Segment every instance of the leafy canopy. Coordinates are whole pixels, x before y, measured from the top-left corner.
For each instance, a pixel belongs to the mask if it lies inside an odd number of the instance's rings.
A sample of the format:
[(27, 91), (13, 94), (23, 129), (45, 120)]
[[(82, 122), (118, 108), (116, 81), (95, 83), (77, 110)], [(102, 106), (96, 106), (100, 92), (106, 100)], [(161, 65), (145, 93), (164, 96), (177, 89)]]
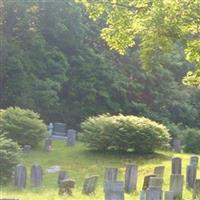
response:
[(77, 0), (75, 1), (83, 4), (93, 20), (101, 18), (105, 19), (105, 25), (101, 31), (101, 36), (107, 43), (110, 48), (116, 50), (121, 54), (125, 54), (127, 48), (135, 46), (136, 39), (140, 39), (141, 59), (144, 65), (149, 66), (153, 65), (157, 53), (172, 50), (176, 41), (181, 41), (185, 49), (185, 56), (188, 61), (195, 64), (198, 68), (196, 72), (188, 72), (187, 76), (183, 80), (184, 84), (200, 85), (200, 9), (200, 0), (180, 0), (176, 1), (166, 0), (134, 0), (136, 1), (128, 0)]

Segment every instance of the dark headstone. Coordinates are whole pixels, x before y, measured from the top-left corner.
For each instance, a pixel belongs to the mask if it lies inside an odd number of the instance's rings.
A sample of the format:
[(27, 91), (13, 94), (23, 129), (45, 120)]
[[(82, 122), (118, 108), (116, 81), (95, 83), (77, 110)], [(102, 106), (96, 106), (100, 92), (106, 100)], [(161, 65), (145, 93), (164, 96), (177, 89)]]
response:
[(177, 174), (172, 174), (170, 177), (170, 191), (173, 191), (174, 195), (174, 198), (182, 198), (183, 185), (184, 177), (183, 175)]
[(82, 193), (85, 194), (90, 194), (95, 192), (96, 187), (98, 179), (98, 176), (92, 176), (87, 178), (86, 178), (84, 182), (83, 189)]
[(108, 181), (106, 182), (105, 183), (104, 188), (105, 196), (105, 200), (124, 200), (124, 184), (123, 182), (113, 181)]
[(118, 169), (119, 168), (106, 168), (105, 171), (104, 180), (107, 181), (117, 181)]
[(196, 178), (197, 170), (196, 166), (192, 165), (188, 165), (187, 167), (186, 176), (186, 183), (187, 187), (192, 188), (193, 188)]
[(159, 177), (150, 177), (149, 186), (149, 188), (162, 188), (163, 182), (163, 178)]
[(31, 169), (31, 185), (34, 187), (41, 187), (43, 182), (43, 171), (41, 166), (39, 165), (33, 165)]
[(198, 165), (199, 157), (195, 155), (194, 155), (190, 157), (190, 165), (192, 165), (198, 168)]
[(59, 171), (57, 183), (58, 183), (58, 187), (60, 185), (61, 181), (66, 180), (64, 179), (69, 179), (69, 176), (67, 172), (65, 171)]
[(142, 189), (143, 190), (145, 191), (149, 186), (150, 178), (152, 177), (156, 177), (155, 174), (151, 174), (146, 176), (145, 175)]
[(66, 136), (66, 125), (63, 123), (54, 123), (53, 131), (53, 135), (64, 136)]
[(70, 195), (71, 197), (72, 193), (72, 190), (75, 186), (75, 181), (71, 179), (64, 179), (66, 180), (62, 180), (60, 183), (59, 188), (59, 195)]
[(173, 157), (175, 158), (172, 158), (172, 167), (171, 171), (172, 169), (172, 174), (181, 174), (182, 168), (182, 162), (181, 158), (177, 157)]
[(128, 192), (128, 193), (133, 191), (136, 190), (137, 184), (138, 168), (136, 164), (127, 164), (126, 166), (125, 181), (125, 191)]
[(68, 129), (67, 132), (67, 145), (70, 146), (74, 146), (76, 143), (76, 130), (72, 129)]
[(27, 172), (26, 167), (20, 164), (16, 166), (14, 176), (14, 186), (19, 189), (22, 189), (26, 187), (26, 182)]

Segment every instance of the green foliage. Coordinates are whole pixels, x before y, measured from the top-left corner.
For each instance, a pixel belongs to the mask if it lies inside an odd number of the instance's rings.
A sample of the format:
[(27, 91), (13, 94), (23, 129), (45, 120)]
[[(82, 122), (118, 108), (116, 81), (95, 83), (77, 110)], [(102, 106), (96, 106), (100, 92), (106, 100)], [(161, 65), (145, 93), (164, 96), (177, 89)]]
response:
[(166, 127), (151, 120), (143, 117), (129, 116), (117, 115), (119, 116), (101, 115), (97, 117), (91, 117), (81, 124), (81, 140), (89, 146), (89, 148), (99, 150), (114, 150), (127, 151), (131, 150), (135, 152), (142, 153), (152, 153), (155, 149), (159, 149), (167, 146), (169, 142), (170, 137), (168, 131)]
[(184, 141), (183, 139), (184, 146), (184, 150), (185, 152), (196, 153), (196, 154), (200, 153), (200, 130), (198, 129), (186, 128), (182, 133), (184, 136)]
[(0, 176), (0, 183), (1, 185), (11, 180), (12, 175), (14, 167), (19, 163), (20, 159), (20, 152), (21, 152), (20, 148), (17, 143), (12, 141), (11, 139), (7, 139), (7, 138), (1, 135), (0, 136), (0, 161), (1, 165)]
[(33, 146), (31, 147), (36, 147), (47, 135), (47, 128), (46, 126), (41, 119), (40, 120), (39, 114), (33, 112), (33, 111), (27, 109), (13, 108), (11, 107), (7, 109), (1, 114), (0, 123), (0, 129), (2, 133), (6, 133), (5, 136), (12, 139), (12, 140), (17, 142), (18, 144), (24, 146), (22, 145), (29, 144)]

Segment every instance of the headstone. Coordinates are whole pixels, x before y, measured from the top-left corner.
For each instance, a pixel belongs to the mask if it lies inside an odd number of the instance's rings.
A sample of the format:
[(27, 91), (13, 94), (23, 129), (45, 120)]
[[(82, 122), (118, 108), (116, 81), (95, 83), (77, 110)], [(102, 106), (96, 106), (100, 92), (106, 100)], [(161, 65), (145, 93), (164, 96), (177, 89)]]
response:
[(157, 177), (150, 177), (149, 186), (149, 188), (162, 188), (163, 182), (163, 178)]
[(66, 136), (66, 125), (63, 123), (54, 123), (53, 130), (53, 135), (64, 136)]
[(67, 132), (67, 145), (70, 146), (74, 146), (76, 142), (76, 130), (72, 129), (68, 129)]
[(52, 149), (52, 140), (53, 139), (49, 138), (45, 140), (44, 149), (44, 151), (50, 152)]
[(172, 174), (170, 177), (170, 191), (173, 191), (174, 195), (174, 198), (182, 198), (183, 185), (184, 177), (183, 175), (177, 174)]
[(58, 187), (60, 184), (60, 182), (66, 179), (69, 179), (69, 176), (67, 172), (65, 171), (59, 171), (57, 183), (58, 183)]
[(39, 165), (33, 165), (31, 169), (31, 185), (34, 187), (40, 187), (42, 186), (43, 178), (43, 171), (41, 166)]
[(126, 166), (125, 181), (125, 191), (128, 192), (128, 193), (133, 191), (136, 190), (137, 184), (138, 168), (136, 164), (127, 164)]
[(197, 169), (196, 166), (192, 165), (188, 165), (187, 167), (186, 176), (186, 183), (187, 187), (192, 188), (193, 188), (196, 178)]
[(75, 181), (71, 179), (65, 179), (61, 181), (59, 187), (59, 195), (70, 195), (71, 197), (72, 193), (72, 190), (75, 186)]
[(163, 177), (165, 168), (164, 166), (157, 166), (156, 168), (155, 166), (154, 173), (157, 177)]
[(108, 181), (106, 182), (105, 183), (104, 189), (105, 195), (105, 200), (124, 200), (124, 184), (123, 182), (113, 181)]
[(172, 174), (181, 174), (182, 166), (182, 162), (181, 158), (177, 157), (173, 157), (175, 158), (172, 158), (172, 167), (171, 171), (172, 169)]
[(140, 194), (140, 200), (146, 200), (146, 191), (141, 191)]
[(162, 200), (162, 190), (159, 188), (155, 188), (157, 187), (153, 188), (148, 188), (146, 192), (146, 200)]
[(53, 127), (54, 129), (53, 123), (49, 123), (48, 128), (49, 135), (52, 135), (53, 133)]
[(31, 145), (24, 145), (23, 150), (23, 152), (28, 153), (30, 152), (32, 148)]
[(155, 174), (151, 174), (146, 176), (145, 175), (142, 189), (143, 190), (145, 191), (149, 186), (150, 179), (151, 177), (155, 177)]
[(195, 155), (194, 155), (190, 157), (190, 165), (192, 165), (198, 168), (198, 165), (199, 157)]
[(181, 147), (181, 141), (178, 139), (173, 139), (172, 143), (172, 147), (175, 152), (180, 153), (181, 153), (182, 148)]
[(16, 166), (14, 176), (14, 186), (19, 189), (22, 189), (26, 187), (26, 182), (27, 172), (26, 167), (20, 164)]
[(173, 200), (174, 199), (174, 195), (173, 191), (167, 191), (165, 192), (165, 196), (164, 200)]
[(107, 181), (117, 181), (118, 169), (119, 168), (106, 168), (105, 171), (104, 180)]
[(97, 185), (98, 177), (99, 176), (92, 176), (87, 178), (86, 178), (84, 182), (83, 189), (82, 193), (85, 194), (89, 194), (94, 193)]
[(193, 191), (193, 199), (200, 199), (200, 179), (196, 179), (194, 184)]

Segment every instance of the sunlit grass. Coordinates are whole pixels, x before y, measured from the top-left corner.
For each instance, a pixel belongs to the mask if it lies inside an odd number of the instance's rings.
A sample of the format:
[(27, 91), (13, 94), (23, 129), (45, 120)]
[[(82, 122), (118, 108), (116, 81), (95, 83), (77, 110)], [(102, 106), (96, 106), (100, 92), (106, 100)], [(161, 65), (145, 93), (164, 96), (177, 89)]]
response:
[[(30, 168), (32, 164), (40, 164), (43, 168), (45, 173), (44, 178), (44, 187), (40, 189), (31, 188), (29, 176), (27, 182), (27, 188), (22, 191), (15, 190), (12, 186), (2, 187), (0, 195), (1, 198), (15, 197), (21, 200), (59, 200), (67, 198), (58, 196), (57, 179), (57, 173), (53, 174), (47, 173), (47, 168), (53, 165), (60, 165), (62, 169), (68, 171), (71, 178), (76, 181), (76, 187), (73, 191), (73, 197), (66, 197), (70, 200), (74, 199), (79, 200), (102, 200), (104, 195), (103, 190), (103, 186), (104, 168), (110, 166), (119, 168), (119, 180), (124, 180), (125, 164), (127, 163), (134, 162), (138, 164), (139, 168), (139, 174), (137, 192), (127, 195), (125, 199), (130, 200), (138, 199), (139, 191), (141, 190), (144, 176), (153, 172), (154, 167), (158, 165), (165, 165), (164, 183), (163, 190), (169, 190), (169, 177), (171, 170), (171, 157), (176, 156), (180, 156), (183, 161), (183, 167), (182, 172), (185, 176), (186, 167), (189, 162), (190, 154), (176, 154), (173, 152), (158, 152), (153, 155), (146, 155), (144, 156), (140, 155), (117, 153), (100, 153), (88, 151), (83, 144), (79, 144), (74, 147), (68, 147), (61, 141), (54, 141), (53, 146), (53, 151), (49, 153), (44, 152), (40, 149), (39, 149), (28, 154), (24, 154), (22, 163), (27, 167), (29, 174), (30, 172)], [(81, 194), (84, 178), (91, 175), (99, 175), (100, 177), (95, 195), (86, 196)], [(184, 187), (183, 196), (185, 200), (192, 200), (192, 193)]]

